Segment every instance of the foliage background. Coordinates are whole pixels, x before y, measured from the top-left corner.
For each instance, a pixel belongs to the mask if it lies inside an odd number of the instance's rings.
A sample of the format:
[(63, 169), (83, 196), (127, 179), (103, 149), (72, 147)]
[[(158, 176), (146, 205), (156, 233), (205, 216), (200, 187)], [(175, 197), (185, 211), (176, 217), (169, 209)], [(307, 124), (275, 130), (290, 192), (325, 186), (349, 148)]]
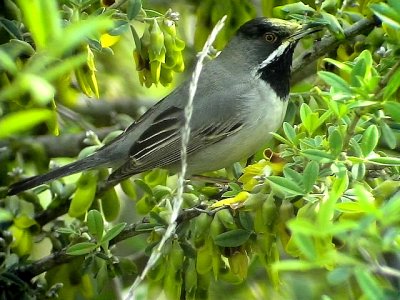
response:
[[(116, 135), (190, 73), (182, 74), (184, 63), (190, 67), (212, 28), (224, 14), (228, 15), (227, 24), (215, 43), (216, 49), (222, 49), (228, 39), (243, 22), (258, 15), (324, 23), (326, 28), (315, 41), (306, 38), (297, 49), (293, 70), (291, 101), (284, 125), (272, 142), (254, 156), (247, 167), (243, 163), (208, 174), (208, 181), (193, 179), (185, 187), (184, 206), (175, 235), (163, 249), (162, 256), (136, 291), (136, 299), (214, 299), (228, 295), (235, 299), (399, 299), (399, 232), (400, 194), (399, 190), (400, 54), (400, 5), (398, 1), (357, 0), (293, 1), (175, 1), (171, 10), (168, 2), (131, 0), (118, 2), (90, 0), (16, 1), (6, 0), (1, 3), (0, 30), (0, 186), (0, 293), (2, 298), (119, 299), (142, 271), (152, 249), (159, 241), (168, 223), (177, 179), (161, 170), (154, 170), (128, 180), (100, 197), (96, 196), (97, 183), (107, 176), (108, 170), (93, 171), (59, 180), (16, 196), (6, 196), (7, 186), (26, 176), (44, 172), (54, 164), (61, 164), (89, 154)], [(175, 30), (172, 25), (177, 18), (176, 11), (181, 14)]]

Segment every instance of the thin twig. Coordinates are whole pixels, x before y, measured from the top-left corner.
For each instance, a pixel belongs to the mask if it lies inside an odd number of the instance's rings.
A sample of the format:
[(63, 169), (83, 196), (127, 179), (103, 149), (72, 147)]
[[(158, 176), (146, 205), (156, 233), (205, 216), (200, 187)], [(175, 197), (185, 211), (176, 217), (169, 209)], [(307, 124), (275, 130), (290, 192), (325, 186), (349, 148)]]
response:
[[(14, 274), (20, 277), (21, 279), (28, 280), (57, 266), (67, 263), (77, 257), (66, 254), (67, 248), (64, 248), (32, 263), (23, 265), (19, 265), (12, 270)], [(129, 225), (121, 232), (109, 242), (109, 246), (111, 246), (132, 237), (147, 233), (149, 231), (137, 230), (138, 226), (148, 223), (148, 220), (144, 219), (137, 223)], [(203, 206), (200, 206), (189, 209), (184, 209), (179, 215), (177, 219), (177, 223), (180, 224), (187, 222), (205, 212), (203, 209), (207, 208)]]
[(345, 39), (339, 40), (335, 36), (331, 35), (322, 39), (321, 41), (314, 44), (313, 48), (305, 52), (301, 55), (297, 57), (293, 64), (292, 71), (292, 79), (291, 81), (292, 85), (297, 83), (303, 80), (307, 77), (304, 73), (304, 68), (311, 65), (318, 59), (322, 57), (326, 54), (335, 49), (341, 44), (358, 35), (373, 28), (377, 24), (375, 19), (364, 18), (357, 22), (351, 26), (344, 30)]
[(190, 124), (193, 108), (193, 102), (201, 72), (203, 67), (203, 62), (208, 54), (219, 31), (223, 28), (226, 17), (225, 15), (215, 26), (207, 40), (202, 50), (199, 55), (192, 77), (189, 88), (189, 93), (188, 102), (185, 108), (185, 123), (182, 132), (181, 164), (182, 165), (180, 174), (178, 180), (178, 188), (176, 196), (174, 198), (172, 211), (169, 224), (164, 235), (163, 236), (157, 247), (154, 248), (150, 257), (141, 275), (136, 278), (128, 293), (127, 299), (133, 299), (135, 290), (145, 278), (147, 274), (156, 263), (160, 257), (165, 244), (171, 237), (175, 231), (177, 225), (176, 221), (178, 217), (183, 201), (184, 182), (186, 173), (187, 163), (187, 147), (189, 142), (190, 132)]

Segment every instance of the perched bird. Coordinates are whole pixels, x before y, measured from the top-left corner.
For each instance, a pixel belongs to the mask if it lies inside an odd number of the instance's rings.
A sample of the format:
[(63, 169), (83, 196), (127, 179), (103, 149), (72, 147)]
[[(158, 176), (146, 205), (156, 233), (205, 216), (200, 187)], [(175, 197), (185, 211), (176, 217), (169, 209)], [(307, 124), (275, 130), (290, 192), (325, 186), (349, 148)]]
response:
[[(270, 132), (274, 132), (281, 126), (288, 104), (290, 71), (294, 49), (299, 39), (317, 30), (302, 27), (296, 23), (275, 19), (269, 19), (261, 17), (252, 20), (242, 25), (223, 51), (213, 60), (206, 63), (201, 74), (193, 104), (193, 112), (190, 124), (191, 132), (187, 152), (188, 174), (197, 174), (226, 167), (235, 162), (252, 155), (270, 139)], [(86, 170), (101, 167), (111, 167), (115, 169), (108, 178), (107, 185), (114, 185), (131, 176), (155, 168), (166, 168), (174, 172), (180, 170), (181, 128), (184, 123), (184, 109), (188, 99), (189, 81), (187, 81), (146, 112), (139, 120), (128, 127), (120, 136), (91, 155), (80, 160), (53, 170), (45, 174), (31, 177), (11, 185), (7, 194), (12, 195), (58, 178)]]

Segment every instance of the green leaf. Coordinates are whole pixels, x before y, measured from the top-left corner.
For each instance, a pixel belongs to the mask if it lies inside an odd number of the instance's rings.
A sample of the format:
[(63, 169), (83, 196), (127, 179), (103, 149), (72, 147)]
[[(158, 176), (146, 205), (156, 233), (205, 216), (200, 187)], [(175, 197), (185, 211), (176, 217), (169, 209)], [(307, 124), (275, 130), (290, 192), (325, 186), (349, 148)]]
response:
[(303, 254), (307, 259), (312, 261), (316, 260), (317, 256), (316, 250), (315, 247), (312, 236), (307, 235), (296, 232), (296, 233), (292, 235), (293, 238), (297, 246)]
[(370, 125), (364, 132), (361, 141), (360, 145), (362, 152), (363, 156), (366, 157), (374, 150), (378, 143), (379, 139), (379, 133), (378, 129), (376, 125)]
[(343, 144), (343, 139), (341, 134), (339, 130), (335, 128), (335, 129), (330, 132), (329, 137), (329, 144), (331, 153), (336, 157), (342, 152)]
[(153, 192), (150, 186), (141, 179), (135, 179), (134, 182), (139, 188), (143, 190), (143, 192), (144, 192), (151, 196), (153, 195)]
[(42, 49), (46, 47), (50, 40), (57, 38), (61, 32), (61, 20), (59, 11), (57, 7), (57, 1), (27, 0), (19, 0), (18, 3), (23, 15), (24, 22), (29, 29), (30, 33), (31, 33), (36, 46), (38, 49)]
[(376, 15), (384, 22), (386, 23), (391, 27), (396, 30), (400, 30), (400, 16), (398, 12), (397, 12), (392, 8), (386, 4), (384, 3), (378, 3), (370, 5), (370, 8), (374, 13)]
[(394, 149), (396, 148), (397, 142), (396, 136), (394, 133), (394, 132), (384, 120), (380, 120), (379, 125), (379, 126), (381, 130), (382, 138), (386, 143), (390, 149)]
[(365, 187), (360, 184), (357, 184), (354, 189), (357, 201), (358, 201), (363, 212), (377, 216), (379, 216), (380, 212), (380, 210), (375, 206), (373, 194), (368, 191), (367, 191)]
[(115, 20), (114, 22), (114, 26), (110, 31), (109, 29), (109, 34), (115, 36), (122, 35), (129, 27), (129, 23), (125, 20)]
[(339, 39), (343, 39), (345, 38), (344, 31), (337, 18), (333, 15), (323, 11), (320, 12), (323, 18), (327, 23), (327, 25), (330, 31)]
[(242, 229), (235, 229), (230, 231), (222, 233), (216, 236), (214, 239), (215, 244), (222, 247), (237, 247), (243, 245), (249, 238), (251, 234), (251, 231), (246, 230)]
[(308, 5), (307, 5), (302, 2), (295, 2), (297, 3), (293, 3), (281, 6), (276, 6), (278, 7), (273, 8), (273, 15), (274, 17), (285, 18), (289, 15), (294, 14), (299, 14), (304, 15), (308, 14), (312, 14), (316, 11), (313, 8)]
[(43, 122), (51, 121), (54, 116), (55, 112), (51, 110), (47, 109), (29, 109), (11, 113), (1, 118), (0, 123), (0, 138), (8, 137), (19, 132), (25, 131)]
[(321, 204), (319, 212), (317, 216), (317, 225), (320, 230), (326, 230), (331, 227), (332, 219), (334, 212), (337, 200), (343, 195), (347, 188), (349, 183), (349, 178), (346, 172), (342, 177), (336, 177), (333, 183), (329, 192), (329, 196), (327, 200)]
[(347, 95), (352, 95), (352, 92), (350, 88), (349, 89), (349, 84), (343, 79), (337, 75), (333, 73), (325, 71), (318, 71), (318, 76), (337, 91), (339, 91)]
[(141, 0), (128, 0), (127, 16), (129, 20), (131, 20), (135, 18), (139, 12), (141, 10), (142, 6)]
[(335, 60), (331, 58), (326, 58), (323, 60), (331, 64), (332, 64), (338, 68), (339, 69), (343, 71), (348, 74), (350, 74), (352, 70), (352, 69), (348, 64)]
[(326, 152), (326, 151), (315, 149), (306, 149), (301, 152), (303, 156), (307, 157), (308, 159), (313, 160), (319, 163), (329, 163), (334, 161), (335, 158), (336, 157), (331, 154)]
[(356, 279), (360, 287), (367, 299), (373, 300), (378, 299), (385, 299), (384, 289), (383, 287), (377, 279), (372, 275), (371, 274), (369, 269), (359, 267), (354, 270), (354, 271)]
[(292, 181), (300, 184), (303, 183), (303, 175), (293, 169), (289, 167), (284, 167), (283, 171), (284, 177)]
[(2, 49), (0, 49), (0, 71), (4, 71), (3, 70), (8, 72), (11, 74), (15, 74), (18, 72), (18, 68), (13, 58), (7, 52)]
[(315, 183), (318, 177), (319, 173), (319, 166), (317, 162), (313, 161), (309, 162), (304, 170), (303, 179), (305, 192), (308, 193), (312, 191), (314, 183)]
[(305, 103), (303, 103), (300, 108), (300, 119), (301, 117), (302, 124), (307, 131), (308, 132), (311, 134), (313, 130), (312, 131), (313, 126), (312, 119), (312, 115), (313, 113), (310, 107)]
[(22, 90), (26, 90), (30, 92), (33, 101), (40, 105), (46, 105), (54, 98), (55, 90), (54, 86), (46, 80), (39, 75), (31, 74), (24, 74), (21, 76), (22, 84)]
[(332, 13), (336, 12), (339, 6), (339, 1), (337, 0), (324, 0), (321, 5), (321, 9), (327, 12), (331, 12)]
[(366, 173), (366, 167), (364, 163), (354, 163), (351, 169), (351, 173), (354, 179), (359, 180), (361, 180), (365, 177)]
[(75, 55), (71, 57), (64, 58), (61, 63), (55, 64), (47, 68), (44, 71), (41, 75), (45, 79), (50, 82), (55, 80), (65, 75), (74, 70), (85, 63), (87, 60), (87, 56), (86, 52), (81, 54)]
[(97, 248), (97, 246), (95, 243), (89, 242), (83, 242), (71, 246), (67, 249), (66, 254), (71, 255), (77, 255), (75, 256), (87, 254), (91, 252)]
[(63, 234), (76, 234), (76, 231), (69, 227), (60, 227), (62, 228), (58, 228), (57, 227), (56, 232)]
[(87, 37), (95, 35), (101, 32), (105, 32), (113, 27), (113, 22), (107, 17), (102, 15), (101, 16), (91, 17), (81, 21), (69, 24), (63, 31), (63, 33), (61, 37), (52, 41), (48, 47), (49, 51), (49, 55), (56, 57), (60, 57), (64, 54), (73, 50), (81, 46), (82, 42), (87, 39)]
[(239, 211), (239, 219), (240, 223), (244, 229), (250, 231), (254, 229), (253, 219), (250, 213), (246, 211)]
[(142, 231), (146, 232), (147, 231), (152, 231), (156, 226), (160, 226), (158, 224), (152, 223), (140, 223), (135, 227), (135, 231)]
[(19, 29), (13, 21), (0, 17), (0, 27), (4, 28), (10, 36), (11, 38), (19, 40), (23, 40), (23, 38), (22, 34)]
[(352, 86), (361, 86), (359, 78), (361, 78), (365, 80), (369, 80), (371, 76), (372, 63), (373, 63), (371, 52), (368, 50), (363, 50), (356, 59), (355, 62), (356, 62), (352, 70), (351, 77), (351, 82)]
[(89, 232), (95, 237), (98, 242), (102, 239), (104, 228), (104, 223), (103, 218), (100, 212), (96, 210), (91, 210), (88, 212), (87, 219), (87, 223)]
[(384, 102), (383, 106), (385, 114), (390, 116), (391, 118), (397, 122), (400, 122), (400, 104), (399, 102), (391, 101), (387, 101), (385, 102)]
[(350, 267), (345, 266), (343, 267), (338, 267), (328, 273), (327, 278), (328, 282), (333, 285), (345, 284), (346, 281), (349, 280), (350, 276), (352, 275), (353, 269), (354, 268)]
[(292, 142), (292, 144), (295, 144), (296, 137), (296, 133), (294, 127), (293, 129), (292, 125), (286, 122), (283, 123), (283, 128), (285, 135), (290, 142)]
[(284, 260), (276, 263), (272, 266), (274, 270), (287, 271), (308, 271), (314, 269), (320, 268), (321, 267), (317, 264), (312, 262), (310, 262), (303, 260)]
[(126, 223), (120, 223), (113, 226), (113, 227), (106, 232), (101, 241), (101, 243), (104, 243), (109, 241), (116, 237), (126, 226)]
[[(385, 100), (389, 100), (394, 93), (400, 88), (400, 68), (398, 68), (391, 76), (389, 81), (384, 89), (383, 99)], [(394, 103), (396, 103), (400, 105), (400, 103), (396, 102)]]
[(272, 186), (276, 188), (280, 191), (290, 195), (303, 195), (304, 193), (303, 189), (296, 183), (286, 178), (277, 176), (270, 176), (266, 179), (272, 184)]
[(378, 157), (376, 158), (369, 158), (368, 161), (369, 162), (380, 165), (391, 166), (400, 166), (400, 158), (390, 157)]

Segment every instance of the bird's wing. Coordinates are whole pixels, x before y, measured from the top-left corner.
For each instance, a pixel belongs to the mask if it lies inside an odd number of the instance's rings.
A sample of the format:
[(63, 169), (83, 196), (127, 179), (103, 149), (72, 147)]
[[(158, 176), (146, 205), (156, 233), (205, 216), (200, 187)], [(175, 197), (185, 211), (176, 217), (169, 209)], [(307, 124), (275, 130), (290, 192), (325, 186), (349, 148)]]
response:
[[(157, 116), (153, 121), (150, 127), (146, 129), (132, 146), (130, 150), (130, 159), (111, 174), (108, 179), (109, 183), (115, 182), (116, 183), (135, 174), (143, 172), (147, 170), (159, 167), (164, 167), (180, 161), (181, 145), (181, 129), (184, 123), (184, 113), (183, 109), (172, 106)], [(241, 121), (235, 118), (230, 118), (229, 120), (218, 122), (211, 122), (193, 130), (190, 135), (190, 140), (186, 151), (189, 155), (221, 140), (233, 134), (241, 129), (243, 125)]]

